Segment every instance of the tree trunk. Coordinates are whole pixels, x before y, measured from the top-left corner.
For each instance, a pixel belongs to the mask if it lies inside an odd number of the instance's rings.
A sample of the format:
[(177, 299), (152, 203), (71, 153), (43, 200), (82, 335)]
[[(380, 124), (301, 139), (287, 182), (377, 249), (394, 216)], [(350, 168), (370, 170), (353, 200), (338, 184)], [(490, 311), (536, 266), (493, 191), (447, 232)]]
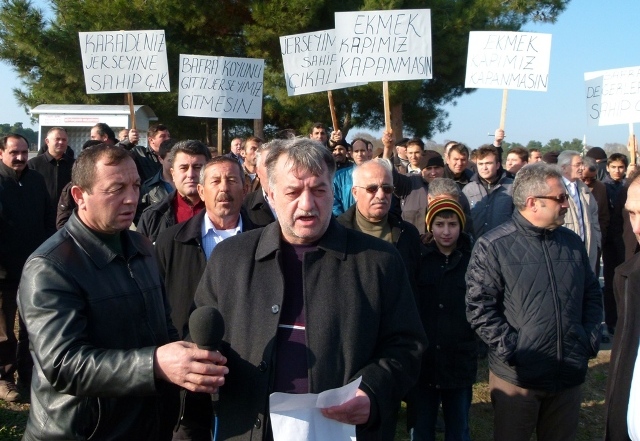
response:
[(394, 139), (398, 140), (403, 138), (402, 108), (402, 103), (394, 104), (393, 103), (390, 105), (391, 125)]

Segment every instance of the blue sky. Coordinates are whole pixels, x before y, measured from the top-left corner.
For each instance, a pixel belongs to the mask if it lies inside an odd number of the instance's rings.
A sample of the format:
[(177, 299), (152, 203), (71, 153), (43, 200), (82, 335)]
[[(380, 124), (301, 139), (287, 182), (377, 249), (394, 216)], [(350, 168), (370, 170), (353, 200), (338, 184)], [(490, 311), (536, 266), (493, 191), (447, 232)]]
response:
[[(532, 139), (546, 143), (549, 139), (558, 138), (563, 141), (586, 136), (588, 146), (602, 145), (609, 142), (626, 143), (629, 131), (628, 125), (621, 125), (597, 127), (587, 125), (583, 73), (592, 71), (636, 66), (640, 65), (640, 46), (637, 35), (639, 30), (640, 0), (611, 0), (607, 2), (588, 0), (573, 0), (554, 24), (527, 24), (523, 31), (553, 33), (548, 92), (510, 91), (505, 127), (508, 141), (525, 144)], [(499, 124), (503, 91), (494, 89), (481, 89), (459, 99), (456, 105), (447, 106), (451, 128), (448, 132), (435, 134), (433, 140), (440, 143), (453, 139), (463, 142), (473, 148), (491, 141), (488, 133), (492, 134)], [(18, 105), (10, 89), (19, 85), (17, 77), (8, 65), (0, 62), (0, 77), (5, 79), (0, 87), (0, 99), (4, 104), (0, 109), (0, 123), (12, 123), (20, 121), (29, 126), (29, 118)], [(434, 60), (434, 74), (437, 75), (437, 60)], [(635, 124), (636, 135), (640, 130), (640, 124)]]

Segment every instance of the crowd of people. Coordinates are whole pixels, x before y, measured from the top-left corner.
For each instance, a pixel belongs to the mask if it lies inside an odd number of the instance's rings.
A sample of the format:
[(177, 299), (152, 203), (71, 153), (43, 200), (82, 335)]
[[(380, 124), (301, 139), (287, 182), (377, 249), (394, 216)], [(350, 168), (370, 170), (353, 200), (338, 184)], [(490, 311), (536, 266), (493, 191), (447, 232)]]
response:
[[(625, 155), (602, 150), (549, 152), (516, 148), (503, 152), (504, 130), (496, 130), (494, 142), (472, 150), (460, 142), (447, 142), (443, 154), (426, 149), (421, 139), (395, 139), (391, 132), (383, 132), (381, 150), (362, 137), (347, 142), (342, 133), (315, 123), (308, 136), (283, 139), (233, 138), (228, 154), (218, 156), (199, 140), (173, 140), (166, 125), (150, 126), (145, 148), (136, 129), (115, 132), (100, 122), (76, 157), (63, 127), (49, 129), (41, 153), (28, 161), (28, 141), (17, 133), (4, 136), (0, 150), (0, 400), (31, 402), (24, 439), (273, 440), (268, 400), (271, 393), (319, 393), (361, 379), (355, 398), (320, 410), (326, 418), (355, 427), (357, 440), (393, 440), (401, 401), (407, 402), (407, 425), (412, 441), (432, 440), (443, 422), (446, 440), (470, 440), (469, 414), (479, 357), (488, 356), (495, 440), (560, 440), (575, 439), (588, 360), (597, 355), (601, 341), (614, 341), (608, 386), (606, 440), (640, 440), (640, 425), (633, 417), (640, 408), (640, 319), (631, 284), (639, 274), (637, 254), (640, 232), (640, 181)], [(191, 341), (188, 318), (196, 308), (216, 307), (223, 321), (224, 335), (218, 347), (200, 347)]]

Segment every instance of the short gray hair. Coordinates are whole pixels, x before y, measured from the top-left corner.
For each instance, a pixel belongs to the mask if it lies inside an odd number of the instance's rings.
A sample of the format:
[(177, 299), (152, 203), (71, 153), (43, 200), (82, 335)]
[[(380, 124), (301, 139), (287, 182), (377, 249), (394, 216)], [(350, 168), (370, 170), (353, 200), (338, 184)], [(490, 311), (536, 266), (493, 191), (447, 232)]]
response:
[(289, 140), (279, 139), (274, 139), (268, 142), (260, 144), (256, 153), (256, 159), (258, 164), (262, 156), (263, 155), (268, 155), (269, 151), (277, 145), (280, 145), (287, 142)]
[(205, 174), (207, 169), (212, 166), (216, 164), (225, 163), (229, 163), (234, 165), (238, 167), (239, 174), (241, 183), (244, 184), (245, 176), (243, 168), (238, 161), (230, 157), (222, 155), (224, 156), (217, 156), (211, 159), (201, 168), (199, 176), (199, 184), (205, 186)]
[(293, 171), (307, 171), (316, 176), (320, 176), (326, 171), (329, 176), (330, 181), (332, 183), (336, 168), (335, 161), (330, 151), (323, 145), (319, 142), (306, 138), (301, 137), (290, 140), (283, 140), (283, 142), (279, 142), (271, 147), (265, 162), (267, 170), (269, 184), (270, 188), (275, 188), (276, 176), (275, 169), (280, 156), (287, 155), (287, 163), (292, 164)]
[(527, 198), (536, 196), (545, 195), (551, 190), (547, 181), (549, 179), (557, 179), (562, 183), (562, 175), (557, 165), (538, 162), (533, 164), (525, 165), (517, 174), (513, 184), (513, 192), (512, 197), (514, 206), (521, 211), (525, 209)]
[(392, 174), (392, 167), (390, 163), (387, 159), (379, 158), (376, 158), (369, 160), (354, 168), (353, 172), (352, 177), (353, 186), (361, 185), (362, 174), (363, 174), (365, 168), (375, 165), (383, 168), (388, 176), (391, 180), (393, 179)]
[(572, 150), (564, 150), (558, 155), (557, 164), (560, 168), (571, 164), (573, 157), (578, 156), (580, 156), (580, 153), (576, 151)]
[(458, 186), (455, 181), (449, 178), (435, 178), (428, 186), (428, 195), (433, 198), (444, 196), (450, 196), (459, 199), (460, 195), (460, 191)]

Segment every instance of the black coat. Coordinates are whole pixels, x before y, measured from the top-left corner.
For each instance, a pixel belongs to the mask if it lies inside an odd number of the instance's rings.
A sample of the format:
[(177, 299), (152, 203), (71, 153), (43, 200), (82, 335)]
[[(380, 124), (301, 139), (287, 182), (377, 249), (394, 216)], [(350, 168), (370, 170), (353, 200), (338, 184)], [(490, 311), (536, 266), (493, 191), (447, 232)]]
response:
[(30, 254), (55, 232), (55, 212), (43, 177), (36, 171), (25, 167), (19, 179), (13, 169), (0, 162), (0, 266), (4, 267), (7, 273), (6, 277), (7, 281), (17, 282), (20, 278), (23, 266)]
[(161, 232), (176, 224), (176, 217), (173, 206), (173, 200), (177, 195), (177, 191), (175, 190), (158, 203), (144, 209), (137, 225), (137, 231), (150, 239), (154, 243)]
[(479, 238), (474, 247), (466, 275), (467, 287), (467, 319), (489, 348), (489, 367), (494, 374), (508, 382), (523, 388), (557, 391), (580, 385), (584, 382), (588, 366), (588, 359), (596, 355), (599, 349), (601, 323), (603, 319), (602, 292), (598, 281), (591, 268), (585, 247), (578, 235), (564, 227), (549, 230), (536, 227), (523, 217), (519, 211), (515, 211), (512, 218)]
[(458, 247), (448, 257), (441, 253), (433, 241), (426, 246), (423, 255), (418, 286), (419, 308), (422, 321), (430, 344), (423, 356), (421, 375), (417, 386), (442, 389), (469, 387), (475, 383), (477, 370), (477, 355), (475, 334), (466, 318), (465, 296), (466, 292), (465, 276), (471, 255), (471, 239), (462, 232), (458, 241)]
[(32, 158), (28, 162), (28, 167), (37, 171), (44, 177), (45, 182), (50, 198), (52, 206), (57, 210), (58, 202), (63, 189), (71, 180), (71, 174), (74, 158), (63, 155), (61, 159), (57, 160), (47, 152), (43, 154)]
[(243, 206), (249, 218), (255, 227), (263, 227), (275, 221), (275, 218), (267, 202), (265, 201), (262, 188), (249, 193), (244, 197)]
[(164, 292), (151, 245), (147, 239), (129, 230), (121, 232), (123, 255), (117, 255), (83, 224), (74, 213), (65, 226), (33, 253), (25, 266), (18, 296), (20, 311), (29, 331), (30, 350), (35, 364), (30, 414), (24, 440), (82, 439), (163, 440), (171, 439), (173, 418), (178, 416), (171, 413), (174, 401), (163, 399), (161, 394), (174, 392), (177, 402), (177, 388), (157, 379), (154, 372), (154, 356), (156, 348), (178, 338), (177, 332), (171, 324)]
[(636, 254), (629, 260), (616, 268), (614, 280), (614, 290), (618, 313), (618, 320), (611, 353), (605, 407), (607, 413), (606, 428), (606, 441), (626, 441), (630, 440), (628, 433), (627, 416), (631, 385), (640, 342), (640, 298), (638, 294), (638, 286), (640, 286), (640, 255)]
[[(303, 289), (309, 369), (308, 383), (311, 394), (342, 386), (359, 377), (363, 377), (360, 387), (371, 398), (371, 415), (367, 427), (376, 428), (381, 420), (389, 419), (405, 394), (417, 379), (425, 337), (401, 258), (392, 245), (346, 228), (333, 220), (318, 243), (317, 251), (305, 253), (303, 267)], [(268, 423), (268, 398), (272, 390), (276, 355), (274, 350), (284, 292), (283, 271), (281, 261), (281, 231), (278, 222), (225, 240), (215, 248), (196, 292), (195, 306), (211, 305), (219, 309), (226, 323), (222, 351), (228, 360), (229, 373), (221, 390), (219, 410), (221, 439), (238, 441), (251, 440), (264, 440)], [(230, 276), (228, 267), (218, 262), (232, 262), (236, 276)]]
[(31, 169), (35, 170), (44, 177), (44, 181), (47, 186), (51, 203), (54, 207), (58, 207), (58, 201), (63, 188), (71, 181), (71, 170), (75, 160), (63, 154), (60, 159), (56, 159), (47, 152), (43, 154), (30, 159), (27, 163)]
[[(160, 272), (164, 280), (167, 296), (171, 309), (172, 322), (181, 336), (184, 327), (187, 323), (196, 289), (206, 266), (206, 258), (202, 245), (202, 235), (201, 229), (207, 210), (203, 210), (188, 220), (170, 227), (160, 233), (156, 239), (155, 249), (158, 259)], [(243, 211), (241, 211), (242, 221), (242, 231), (249, 231), (255, 227)]]

